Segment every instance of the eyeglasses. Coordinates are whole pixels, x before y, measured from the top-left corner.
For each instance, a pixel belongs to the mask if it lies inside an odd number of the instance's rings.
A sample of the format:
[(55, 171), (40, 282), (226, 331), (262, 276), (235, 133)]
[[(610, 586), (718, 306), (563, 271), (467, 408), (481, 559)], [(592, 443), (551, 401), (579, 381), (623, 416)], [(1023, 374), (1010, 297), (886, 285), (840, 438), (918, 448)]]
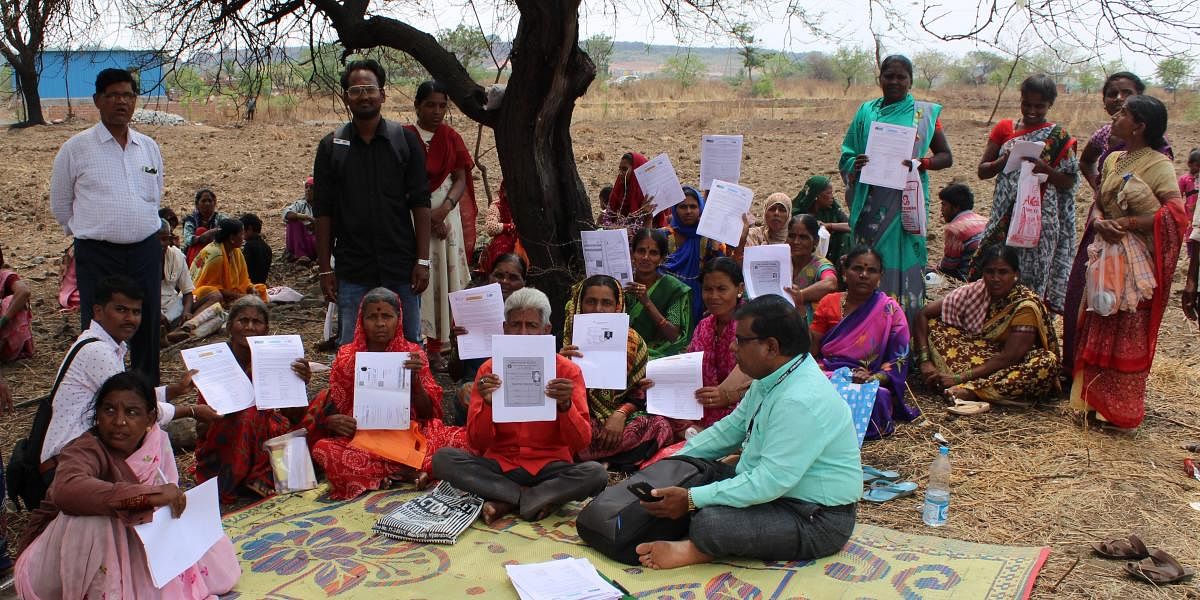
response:
[(745, 337), (735, 334), (735, 339), (738, 345), (742, 345), (752, 341), (767, 339), (771, 336), (755, 336)]
[(375, 85), (361, 85), (347, 88), (346, 95), (351, 98), (365, 97), (372, 97), (378, 95), (380, 88)]
[(120, 101), (131, 102), (137, 99), (137, 94), (130, 92), (110, 92), (102, 94), (103, 98), (110, 101)]

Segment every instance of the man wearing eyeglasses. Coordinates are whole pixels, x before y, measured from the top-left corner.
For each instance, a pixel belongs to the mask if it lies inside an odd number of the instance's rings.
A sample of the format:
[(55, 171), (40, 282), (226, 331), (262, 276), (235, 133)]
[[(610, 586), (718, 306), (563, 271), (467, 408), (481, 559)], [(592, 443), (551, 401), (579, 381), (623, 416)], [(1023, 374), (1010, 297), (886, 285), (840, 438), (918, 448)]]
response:
[(397, 294), (402, 302), (404, 336), (415, 343), (420, 341), (420, 295), (429, 282), (430, 192), (425, 167), (424, 146), (416, 135), (396, 122), (383, 119), (380, 111), (386, 99), (384, 69), (374, 60), (352, 61), (341, 76), (342, 98), (352, 115), (352, 121), (324, 137), (318, 145), (313, 171), (313, 207), (316, 218), (316, 245), (321, 287), (327, 301), (337, 303), (340, 325), (339, 344), (351, 342), (360, 299), (371, 289), (384, 286)]
[[(100, 123), (70, 138), (60, 149), (52, 166), (50, 198), (52, 212), (67, 234), (73, 236), (82, 330), (87, 330), (93, 314), (93, 300), (98, 283), (106, 277), (119, 274), (134, 278), (142, 290), (143, 308), (146, 314), (158, 314), (163, 252), (157, 236), (160, 225), (158, 212), (164, 187), (163, 164), (158, 145), (153, 139), (130, 128), (139, 93), (138, 84), (128, 70), (103, 69), (97, 76), (93, 101), (99, 112)], [(159, 376), (159, 319), (144, 319), (129, 342), (130, 364), (158, 385)]]
[[(809, 353), (810, 341), (804, 316), (779, 295), (763, 295), (737, 309), (736, 340), (731, 344), (741, 370), (754, 380), (735, 411), (690, 439), (680, 454), (699, 459), (709, 467), (704, 480), (713, 482), (689, 488), (674, 486), (650, 490), (659, 500), (640, 504), (652, 516), (668, 519), (689, 518), (687, 538), (676, 541), (651, 541), (635, 546), (641, 564), (652, 569), (666, 569), (711, 561), (718, 557), (736, 557), (778, 561), (810, 560), (834, 554), (842, 548), (853, 531), (862, 482), (858, 441), (850, 410)], [(741, 456), (734, 468), (716, 460), (739, 451)]]

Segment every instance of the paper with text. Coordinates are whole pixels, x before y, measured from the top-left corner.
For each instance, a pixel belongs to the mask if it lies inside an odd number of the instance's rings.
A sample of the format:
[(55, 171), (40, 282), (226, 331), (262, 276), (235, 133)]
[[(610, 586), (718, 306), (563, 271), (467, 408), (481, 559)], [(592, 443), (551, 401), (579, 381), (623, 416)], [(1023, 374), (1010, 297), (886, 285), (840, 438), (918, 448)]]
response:
[(485, 358), (491, 356), (491, 340), (493, 335), (503, 334), (504, 304), (502, 290), (497, 282), (488, 285), (452, 292), (449, 297), (454, 324), (467, 330), (467, 335), (457, 336), (458, 352), (461, 359)]
[(355, 358), (353, 412), (357, 430), (404, 430), (410, 428), (411, 392), (412, 372), (404, 368), (404, 363), (409, 357), (409, 352), (357, 352)]
[(645, 197), (651, 198), (656, 207), (656, 214), (666, 210), (683, 201), (684, 196), (679, 178), (667, 154), (662, 153), (635, 169), (634, 174)]
[(697, 234), (735, 247), (739, 245), (745, 224), (743, 216), (749, 211), (754, 192), (749, 188), (721, 180), (713, 180), (697, 229)]
[(275, 409), (308, 406), (306, 384), (292, 369), (292, 363), (304, 357), (303, 344), (300, 335), (275, 335), (247, 337), (251, 350), (251, 368), (253, 375), (255, 403), (258, 409)]
[(868, 163), (860, 170), (858, 182), (898, 190), (904, 190), (909, 169), (902, 162), (906, 160), (913, 160), (913, 153), (916, 137), (916, 128), (890, 124), (876, 121), (870, 124), (865, 154), (869, 157)]
[(226, 341), (203, 346), (181, 350), (181, 355), (187, 370), (195, 369), (199, 371), (192, 379), (207, 404), (220, 414), (225, 415), (240, 411), (255, 405), (254, 386), (237, 361)]
[(617, 600), (623, 597), (622, 593), (602, 578), (587, 558), (565, 558), (548, 562), (531, 564), (507, 564), (505, 569), (521, 600)]
[(492, 395), (493, 421), (497, 423), (514, 422), (551, 421), (556, 419), (556, 401), (545, 394), (548, 381), (556, 377), (555, 338), (551, 335), (497, 335), (492, 338), (492, 371), (501, 379), (501, 385)]
[(133, 526), (143, 545), (154, 585), (160, 589), (198, 562), (224, 534), (220, 515), (217, 484), (217, 478), (212, 478), (186, 492), (186, 508), (179, 518), (172, 517), (170, 506), (159, 507), (154, 511), (151, 522)]
[(1039, 158), (1045, 147), (1045, 142), (1021, 140), (1015, 140), (1012, 145), (1009, 151), (1009, 155), (1003, 170), (1005, 174), (1013, 172), (1019, 169), (1024, 158)]
[(580, 231), (585, 263), (585, 272), (588, 277), (598, 274), (608, 275), (619, 281), (622, 286), (632, 282), (632, 269), (628, 234), (626, 229), (602, 229), (604, 230)]
[(712, 189), (712, 180), (720, 180), (735, 183), (740, 182), (740, 169), (743, 151), (743, 135), (702, 135), (700, 153), (701, 154), (700, 177), (702, 191)]
[(581, 368), (586, 386), (590, 389), (604, 389), (625, 390), (628, 386), (628, 356), (627, 343), (629, 327), (629, 316), (625, 313), (592, 313), (573, 316), (572, 343), (578, 347), (582, 357), (576, 357), (571, 359)]
[(698, 420), (703, 417), (703, 406), (695, 399), (695, 392), (703, 386), (703, 352), (693, 352), (652, 360), (647, 364), (646, 375), (654, 384), (647, 391), (647, 412), (677, 419)]
[(786, 243), (746, 247), (743, 262), (743, 272), (747, 296), (752, 299), (763, 295), (772, 294), (779, 295), (794, 305), (794, 300), (783, 288), (792, 284), (792, 270), (790, 248)]

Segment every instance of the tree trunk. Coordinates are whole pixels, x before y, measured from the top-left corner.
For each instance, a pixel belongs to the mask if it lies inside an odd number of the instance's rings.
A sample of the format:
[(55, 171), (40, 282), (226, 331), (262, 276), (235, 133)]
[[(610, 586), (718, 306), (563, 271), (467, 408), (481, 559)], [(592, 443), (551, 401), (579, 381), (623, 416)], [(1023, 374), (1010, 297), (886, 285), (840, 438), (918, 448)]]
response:
[(22, 68), (14, 68), (25, 107), (25, 118), (19, 123), (12, 126), (13, 128), (26, 127), (34, 125), (44, 125), (45, 121), (40, 103), (40, 95), (38, 87), (39, 77), (33, 58), (26, 60), (22, 57)]
[(594, 228), (591, 204), (575, 165), (570, 129), (576, 99), (583, 95), (595, 76), (595, 65), (578, 47), (578, 0), (519, 0), (521, 18), (512, 47), (512, 71), (494, 131), (498, 155), (517, 230), (532, 263), (531, 284), (551, 296), (556, 331), (561, 331), (564, 307), (571, 287), (582, 267), (579, 231)]

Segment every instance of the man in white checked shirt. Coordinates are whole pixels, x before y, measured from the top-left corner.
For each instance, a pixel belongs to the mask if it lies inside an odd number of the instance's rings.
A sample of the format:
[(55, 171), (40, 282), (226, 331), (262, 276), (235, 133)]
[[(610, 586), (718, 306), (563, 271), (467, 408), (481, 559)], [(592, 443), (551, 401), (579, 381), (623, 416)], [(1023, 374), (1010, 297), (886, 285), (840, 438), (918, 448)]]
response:
[[(50, 197), (52, 212), (67, 234), (73, 236), (80, 303), (81, 329), (86, 330), (93, 314), (92, 307), (97, 283), (108, 275), (123, 274), (134, 279), (143, 290), (143, 312), (150, 315), (158, 315), (162, 252), (157, 237), (160, 222), (157, 214), (164, 186), (162, 157), (154, 140), (129, 128), (138, 97), (138, 87), (130, 72), (118, 69), (105, 69), (98, 74), (93, 99), (100, 115), (100, 123), (70, 138), (56, 156), (52, 171)], [(129, 342), (132, 368), (139, 370), (157, 386), (159, 378), (159, 319), (146, 318)]]

